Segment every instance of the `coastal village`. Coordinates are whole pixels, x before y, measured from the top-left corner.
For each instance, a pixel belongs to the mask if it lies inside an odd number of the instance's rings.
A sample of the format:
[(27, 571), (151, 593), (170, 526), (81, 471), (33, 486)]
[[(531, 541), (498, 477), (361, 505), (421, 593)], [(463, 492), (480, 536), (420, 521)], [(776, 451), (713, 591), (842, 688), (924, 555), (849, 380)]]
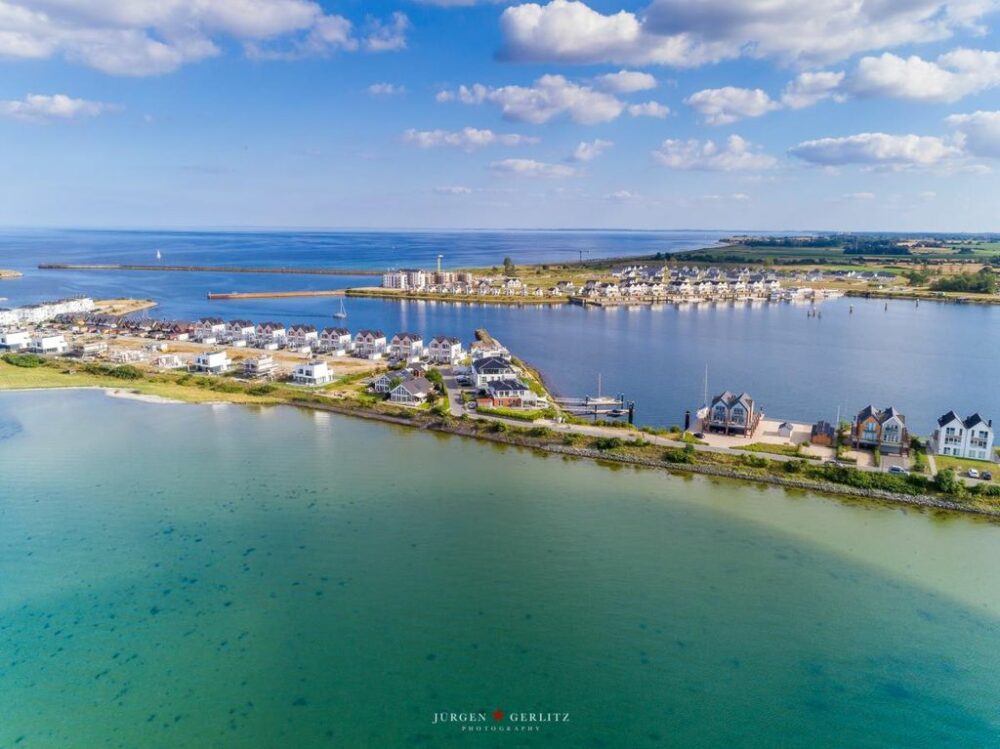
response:
[[(579, 304), (605, 306), (620, 304), (666, 303), (690, 303), (720, 301), (815, 301), (840, 294), (834, 291), (803, 286), (784, 286), (782, 281), (823, 280), (823, 273), (796, 274), (761, 271), (748, 268), (726, 269), (716, 267), (626, 265), (611, 271), (606, 277), (582, 280), (562, 279), (547, 287), (534, 283), (529, 273), (524, 279), (511, 270), (501, 275), (475, 275), (471, 272), (413, 269), (388, 270), (382, 275), (382, 288), (390, 296), (422, 298), (497, 300), (535, 300), (566, 301)], [(858, 277), (856, 271), (843, 271), (842, 277), (878, 281), (882, 276), (873, 272)], [(378, 295), (378, 289), (350, 289), (358, 295)], [(890, 275), (880, 280), (891, 280)]]
[[(527, 423), (599, 437), (620, 434), (629, 425), (598, 419), (598, 415), (626, 416), (626, 410), (593, 410), (590, 421), (563, 406), (568, 399), (553, 398), (537, 375), (484, 330), (468, 345), (456, 337), (403, 331), (390, 335), (380, 330), (331, 326), (319, 329), (313, 325), (207, 317), (194, 321), (159, 320), (145, 316), (104, 314), (92, 298), (76, 298), (0, 311), (0, 350), (8, 357), (24, 354), (126, 365), (152, 371), (170, 371), (245, 382), (285, 382), (333, 400), (360, 396), (407, 409), (429, 410), (456, 418), (492, 419), (502, 423)], [(895, 407), (864, 406), (850, 421), (801, 423), (768, 417), (756, 399), (748, 393), (725, 391), (685, 415), (684, 425), (666, 433), (644, 430), (645, 439), (697, 450), (763, 454), (780, 461), (799, 460), (904, 476), (914, 471), (933, 475), (948, 468), (969, 482), (991, 482), (997, 457), (993, 421), (977, 413), (962, 415), (950, 409), (942, 414), (933, 433), (922, 438), (909, 434), (905, 414)]]

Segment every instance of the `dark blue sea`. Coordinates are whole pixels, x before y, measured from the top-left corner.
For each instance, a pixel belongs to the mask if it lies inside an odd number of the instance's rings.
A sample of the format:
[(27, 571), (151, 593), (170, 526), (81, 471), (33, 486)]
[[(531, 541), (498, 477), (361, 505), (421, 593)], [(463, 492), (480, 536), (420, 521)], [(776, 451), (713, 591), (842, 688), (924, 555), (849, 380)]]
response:
[[(486, 327), (519, 355), (541, 369), (554, 391), (566, 395), (594, 394), (601, 374), (604, 393), (622, 393), (636, 401), (638, 422), (655, 425), (680, 424), (685, 411), (702, 403), (706, 366), (710, 391), (749, 390), (770, 416), (804, 421), (845, 416), (869, 403), (896, 406), (907, 415), (912, 431), (928, 433), (939, 415), (953, 408), (963, 412), (979, 411), (987, 418), (1000, 417), (1000, 395), (995, 385), (1000, 369), (1000, 307), (925, 303), (837, 300), (822, 304), (822, 317), (807, 317), (805, 306), (785, 304), (638, 307), (600, 310), (575, 307), (476, 305), (348, 299), (348, 327), (458, 335), (468, 341), (476, 327)], [(335, 300), (319, 298), (208, 302), (207, 292), (335, 288), (372, 283), (372, 278), (287, 275), (39, 271), (41, 262), (153, 264), (157, 249), (168, 264), (369, 268), (433, 266), (439, 253), (446, 267), (490, 266), (509, 256), (517, 263), (553, 262), (589, 258), (651, 254), (710, 246), (725, 235), (721, 232), (389, 232), (279, 233), (33, 231), (0, 233), (0, 267), (21, 270), (25, 278), (0, 283), (6, 306), (73, 294), (148, 297), (159, 301), (156, 317), (192, 319), (208, 314), (330, 325)]]

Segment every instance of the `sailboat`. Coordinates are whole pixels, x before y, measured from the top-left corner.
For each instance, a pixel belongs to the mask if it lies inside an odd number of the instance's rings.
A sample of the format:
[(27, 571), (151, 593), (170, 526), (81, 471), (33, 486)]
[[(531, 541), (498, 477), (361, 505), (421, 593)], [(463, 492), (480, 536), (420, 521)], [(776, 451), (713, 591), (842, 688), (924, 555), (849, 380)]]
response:
[(161, 260), (162, 259), (162, 255), (159, 249), (156, 250), (156, 254), (155, 256), (157, 260)]
[(336, 319), (347, 319), (347, 314), (342, 297), (340, 300), (340, 309), (332, 315)]

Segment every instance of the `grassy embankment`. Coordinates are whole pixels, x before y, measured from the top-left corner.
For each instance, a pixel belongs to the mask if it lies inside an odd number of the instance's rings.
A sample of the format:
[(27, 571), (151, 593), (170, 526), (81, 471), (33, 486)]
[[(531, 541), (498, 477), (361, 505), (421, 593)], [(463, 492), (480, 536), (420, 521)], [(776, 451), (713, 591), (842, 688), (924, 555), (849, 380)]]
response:
[(939, 455), (934, 455), (934, 459), (938, 470), (951, 469), (957, 473), (962, 475), (966, 474), (969, 469), (975, 469), (981, 472), (986, 471), (995, 472), (997, 468), (996, 464), (986, 461), (982, 461)]

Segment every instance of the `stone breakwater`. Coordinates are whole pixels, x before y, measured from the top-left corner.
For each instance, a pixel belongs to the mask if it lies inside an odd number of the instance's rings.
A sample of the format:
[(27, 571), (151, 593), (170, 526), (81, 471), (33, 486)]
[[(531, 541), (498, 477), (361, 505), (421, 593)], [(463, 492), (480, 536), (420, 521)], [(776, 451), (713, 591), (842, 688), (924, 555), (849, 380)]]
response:
[(676, 475), (695, 474), (747, 482), (772, 485), (829, 495), (845, 496), (903, 505), (1000, 518), (1000, 511), (974, 507), (929, 495), (913, 495), (856, 487), (829, 482), (808, 480), (767, 474), (753, 474), (725, 467), (693, 464), (675, 464), (632, 456), (611, 454), (593, 449), (554, 444), (537, 443), (501, 432), (482, 432), (461, 423), (427, 422), (367, 411), (321, 404), (303, 403), (297, 405), (414, 428), (419, 428), (507, 445), (600, 462), (660, 469)]

